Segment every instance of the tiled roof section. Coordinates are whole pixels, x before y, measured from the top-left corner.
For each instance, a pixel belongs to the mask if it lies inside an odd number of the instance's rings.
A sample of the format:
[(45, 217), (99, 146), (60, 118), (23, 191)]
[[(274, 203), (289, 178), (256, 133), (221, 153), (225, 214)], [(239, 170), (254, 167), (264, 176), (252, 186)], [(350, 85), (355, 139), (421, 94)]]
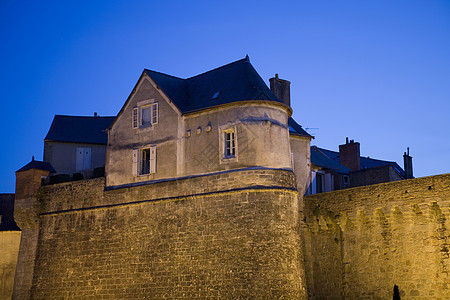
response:
[[(395, 162), (375, 159), (360, 156), (360, 163), (361, 169), (366, 169), (390, 165), (402, 176), (406, 175), (405, 174), (404, 170)], [(313, 146), (325, 155), (334, 161), (338, 163), (339, 163), (339, 152), (329, 150)]]
[(304, 130), (301, 125), (299, 125), (291, 116), (288, 120), (289, 131), (290, 133), (300, 135), (309, 137), (314, 138)]
[(351, 169), (348, 168), (340, 164), (339, 161), (336, 161), (331, 157), (327, 155), (327, 152), (321, 150), (325, 150), (312, 145), (311, 150), (311, 163), (319, 167), (321, 167), (325, 169), (329, 169), (342, 174), (349, 174), (351, 170)]
[(260, 100), (273, 101), (282, 103), (270, 90), (251, 64), (248, 57), (190, 78), (184, 79), (179, 78), (153, 71), (145, 70), (146, 74), (150, 76), (155, 82), (164, 92), (180, 109), (184, 113), (195, 111), (222, 104), (247, 100)]
[(183, 79), (162, 73), (145, 69), (144, 72), (152, 78), (159, 88), (163, 90), (166, 95), (174, 102), (181, 111), (186, 111), (186, 86), (185, 79)]
[(56, 173), (56, 171), (52, 166), (50, 163), (41, 161), (34, 160), (34, 156), (32, 160), (32, 161), (23, 167), (16, 171), (16, 172), (20, 172), (33, 169), (46, 170), (51, 172), (49, 173)]
[(93, 117), (81, 116), (75, 116), (55, 115), (49, 131), (44, 140), (47, 141), (70, 142), (77, 143), (107, 144), (107, 135), (106, 130), (111, 124), (114, 121), (115, 117), (101, 117), (97, 116)]

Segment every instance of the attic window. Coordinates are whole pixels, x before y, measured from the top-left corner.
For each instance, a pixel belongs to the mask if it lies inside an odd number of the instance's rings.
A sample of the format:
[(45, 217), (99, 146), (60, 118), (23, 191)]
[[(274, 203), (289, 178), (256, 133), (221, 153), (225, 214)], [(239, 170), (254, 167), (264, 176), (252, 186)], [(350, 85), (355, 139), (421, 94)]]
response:
[(220, 91), (218, 91), (214, 93), (211, 99), (212, 100), (213, 100), (217, 99), (218, 95), (219, 97)]
[(132, 128), (148, 127), (158, 123), (158, 101), (153, 103), (143, 105), (139, 105), (138, 107), (133, 108), (132, 113)]

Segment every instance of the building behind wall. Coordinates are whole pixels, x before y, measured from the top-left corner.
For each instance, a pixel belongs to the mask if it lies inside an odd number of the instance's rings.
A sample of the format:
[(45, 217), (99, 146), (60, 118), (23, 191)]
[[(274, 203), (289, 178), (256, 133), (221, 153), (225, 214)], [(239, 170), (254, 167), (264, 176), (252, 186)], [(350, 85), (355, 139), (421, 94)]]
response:
[(107, 137), (106, 130), (113, 121), (115, 117), (99, 117), (96, 112), (93, 117), (56, 115), (44, 140), (44, 161), (50, 163), (56, 171), (57, 174), (67, 174), (69, 178), (73, 178), (73, 174), (77, 173), (86, 178), (93, 177), (95, 168), (104, 168), (106, 151)]
[(360, 154), (360, 144), (347, 138), (345, 144), (339, 145), (339, 152), (334, 151), (313, 146), (311, 148), (311, 170), (306, 193), (308, 195), (354, 187), (369, 185), (413, 178), (412, 173), (412, 158), (409, 154), (409, 149), (404, 153), (405, 171), (395, 162), (363, 157)]

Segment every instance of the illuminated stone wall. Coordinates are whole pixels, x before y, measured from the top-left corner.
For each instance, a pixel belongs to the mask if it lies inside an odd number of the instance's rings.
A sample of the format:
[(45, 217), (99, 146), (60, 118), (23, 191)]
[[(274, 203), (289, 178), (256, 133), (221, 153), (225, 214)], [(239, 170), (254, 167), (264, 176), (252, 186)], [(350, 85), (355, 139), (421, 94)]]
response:
[(393, 285), (398, 284), (402, 299), (450, 299), (450, 174), (441, 175), (362, 187), (303, 197), (306, 226), (302, 227), (308, 241), (305, 252), (309, 294), (313, 298), (320, 299), (326, 296), (349, 299), (367, 298), (374, 299), (392, 299)]
[(258, 168), (254, 168), (142, 185), (104, 191), (104, 179), (98, 179), (59, 184), (45, 187), (37, 200), (40, 204), (40, 221), (34, 273), (30, 294), (30, 298), (47, 299), (54, 297), (81, 298), (134, 299), (153, 298), (202, 299), (211, 298), (241, 299), (254, 298), (277, 299), (305, 299), (306, 295), (302, 263), (303, 259), (298, 232), (298, 195), (296, 191), (294, 174), (288, 171)]
[(20, 231), (0, 231), (0, 295), (0, 299), (11, 299), (12, 294), (13, 290), (14, 276), (16, 267), (18, 253), (21, 233)]

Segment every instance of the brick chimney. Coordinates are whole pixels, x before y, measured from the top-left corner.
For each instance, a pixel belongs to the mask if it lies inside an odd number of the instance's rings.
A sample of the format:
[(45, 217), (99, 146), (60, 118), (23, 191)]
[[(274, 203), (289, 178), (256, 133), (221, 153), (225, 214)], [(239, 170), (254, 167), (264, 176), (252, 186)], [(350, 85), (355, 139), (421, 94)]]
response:
[(289, 106), (290, 106), (290, 83), (289, 81), (278, 78), (278, 74), (275, 74), (275, 77), (269, 79), (270, 84), (270, 88), (273, 94), (284, 103)]
[(360, 170), (360, 145), (358, 142), (354, 142), (354, 140), (350, 140), (350, 143), (347, 136), (346, 140), (346, 143), (343, 145), (339, 145), (339, 150), (340, 164), (341, 164), (351, 169), (352, 171), (356, 171)]
[(409, 147), (407, 147), (407, 152), (405, 152), (403, 156), (404, 160), (405, 179), (409, 179), (414, 178), (413, 175), (412, 158), (409, 154)]

